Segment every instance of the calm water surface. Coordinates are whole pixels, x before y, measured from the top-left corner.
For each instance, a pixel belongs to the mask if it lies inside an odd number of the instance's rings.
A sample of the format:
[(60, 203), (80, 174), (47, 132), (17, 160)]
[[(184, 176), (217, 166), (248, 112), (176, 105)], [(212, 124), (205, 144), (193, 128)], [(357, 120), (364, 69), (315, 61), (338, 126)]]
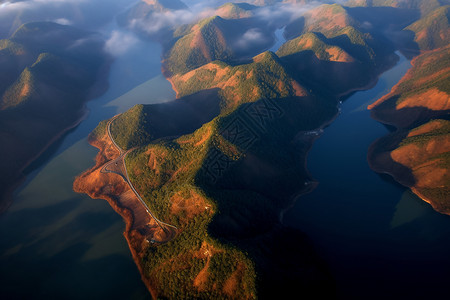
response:
[(284, 31), (285, 27), (278, 29), (274, 32), (276, 40), (275, 39), (275, 43), (269, 50), (269, 51), (276, 52), (286, 41), (285, 37), (283, 35)]
[(16, 193), (13, 204), (7, 212), (0, 217), (0, 299), (148, 299), (149, 295), (133, 261), (125, 239), (122, 234), (125, 228), (122, 218), (103, 200), (94, 200), (85, 195), (73, 193), (72, 188), (74, 177), (92, 166), (97, 149), (87, 144), (87, 136), (99, 122), (127, 109), (138, 103), (156, 103), (174, 99), (175, 95), (170, 85), (160, 73), (160, 47), (153, 43), (138, 41), (127, 53), (117, 58), (112, 67), (109, 79), (110, 87), (103, 96), (88, 103), (89, 115), (79, 126), (68, 134), (37, 163), (38, 167), (30, 173), (26, 182)]
[(329, 266), (336, 279), (340, 299), (449, 299), (450, 291), (450, 217), (436, 212), (427, 204), (407, 190), (386, 177), (376, 174), (369, 168), (366, 157), (368, 148), (372, 142), (388, 133), (384, 126), (370, 118), (370, 112), (365, 108), (392, 88), (411, 66), (409, 62), (402, 56), (399, 63), (392, 69), (382, 75), (375, 87), (369, 90), (355, 93), (343, 103), (341, 114), (324, 132), (315, 142), (308, 156), (307, 165), (311, 174), (319, 183), (318, 188), (311, 193), (300, 198), (292, 210), (287, 213), (284, 219), (285, 223), (301, 229), (309, 235)]

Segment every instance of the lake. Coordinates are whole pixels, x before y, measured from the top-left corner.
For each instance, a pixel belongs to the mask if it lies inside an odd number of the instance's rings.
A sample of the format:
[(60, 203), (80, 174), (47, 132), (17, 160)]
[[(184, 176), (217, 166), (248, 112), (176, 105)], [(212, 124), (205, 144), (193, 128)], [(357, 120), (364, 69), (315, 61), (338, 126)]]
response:
[[(141, 279), (122, 233), (126, 227), (122, 219), (104, 200), (95, 200), (72, 191), (73, 178), (92, 166), (97, 150), (87, 143), (87, 136), (100, 122), (139, 103), (161, 103), (175, 98), (175, 94), (161, 73), (160, 45), (136, 39), (136, 43), (113, 63), (109, 79), (110, 87), (104, 95), (88, 103), (89, 113), (86, 119), (46, 152), (28, 171), (28, 178), (15, 193), (13, 205), (0, 218), (0, 298), (53, 299), (107, 298), (112, 299), (146, 299), (150, 297)], [(375, 87), (367, 91), (357, 92), (343, 103), (341, 114), (316, 141), (308, 156), (308, 169), (320, 185), (313, 192), (300, 198), (293, 209), (285, 214), (284, 222), (307, 233), (335, 277), (340, 299), (421, 298), (439, 299), (447, 296), (450, 277), (450, 218), (436, 212), (427, 204), (387, 177), (376, 174), (368, 166), (366, 157), (368, 145), (389, 132), (385, 126), (371, 119), (366, 106), (388, 92), (405, 73), (410, 66), (409, 61), (402, 57), (397, 65), (382, 75)], [(282, 29), (275, 31), (277, 41), (271, 50), (276, 51), (283, 42)], [(116, 28), (108, 28), (106, 32), (121, 31)]]
[(161, 74), (161, 48), (158, 44), (139, 40), (124, 54), (119, 56), (112, 65), (109, 80), (110, 87), (104, 95), (88, 103), (89, 114), (85, 120), (46, 152), (30, 169), (26, 182), (15, 192), (14, 201), (8, 211), (0, 216), (0, 299), (20, 298), (29, 299), (146, 299), (151, 298), (140, 277), (123, 234), (125, 225), (121, 217), (103, 200), (94, 200), (83, 194), (73, 193), (72, 186), (74, 177), (93, 166), (97, 149), (88, 144), (87, 136), (100, 122), (126, 110), (138, 103), (159, 103), (174, 99), (175, 95), (170, 84)]
[(315, 142), (307, 158), (307, 167), (313, 178), (319, 182), (318, 187), (312, 192), (298, 199), (293, 209), (285, 214), (284, 222), (303, 231), (309, 235), (318, 251), (330, 268), (332, 274), (335, 278), (340, 299), (381, 299), (385, 298), (412, 299), (448, 299), (450, 276), (450, 217), (436, 212), (426, 203), (418, 198), (407, 189), (397, 184), (388, 176), (381, 176), (370, 169), (366, 158), (368, 149), (371, 143), (390, 132), (386, 127), (372, 119), (366, 106), (390, 91), (410, 67), (410, 62), (400, 55), (401, 59), (396, 66), (383, 74), (374, 87), (366, 91), (356, 92), (342, 104), (340, 115)]

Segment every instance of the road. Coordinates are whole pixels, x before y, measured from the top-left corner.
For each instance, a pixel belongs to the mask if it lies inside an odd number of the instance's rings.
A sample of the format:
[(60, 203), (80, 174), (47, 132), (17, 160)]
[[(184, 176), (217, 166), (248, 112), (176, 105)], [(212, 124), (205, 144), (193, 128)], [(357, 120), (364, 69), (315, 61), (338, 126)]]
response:
[(136, 149), (134, 148), (125, 151), (115, 142), (113, 137), (111, 133), (111, 125), (116, 118), (121, 115), (116, 115), (108, 122), (107, 127), (107, 134), (114, 146), (119, 152), (119, 156), (115, 159), (105, 164), (102, 168), (100, 172), (103, 173), (113, 173), (121, 176), (123, 180), (127, 183), (133, 192), (136, 197), (143, 206), (148, 214), (166, 234), (166, 238), (162, 241), (151, 239), (150, 242), (155, 243), (165, 243), (173, 239), (176, 235), (177, 231), (177, 227), (174, 226), (161, 221), (152, 213), (146, 202), (142, 199), (140, 195), (131, 182), (129, 177), (128, 172), (125, 161), (125, 159), (128, 153), (129, 153)]

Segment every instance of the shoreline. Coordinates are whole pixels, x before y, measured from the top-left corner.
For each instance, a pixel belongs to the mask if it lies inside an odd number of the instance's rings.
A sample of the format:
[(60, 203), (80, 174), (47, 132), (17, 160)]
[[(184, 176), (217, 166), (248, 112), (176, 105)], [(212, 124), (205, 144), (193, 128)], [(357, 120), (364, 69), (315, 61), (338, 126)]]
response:
[(75, 128), (87, 117), (89, 111), (86, 106), (82, 111), (81, 116), (74, 122), (70, 125), (66, 127), (59, 133), (51, 138), (41, 150), (36, 154), (26, 161), (26, 162), (21, 168), (16, 170), (14, 178), (11, 183), (11, 186), (0, 194), (1, 203), (0, 208), (0, 215), (4, 213), (8, 210), (10, 206), (13, 202), (14, 195), (20, 187), (26, 180), (28, 175), (23, 173), (27, 168), (35, 162), (55, 143), (62, 138), (71, 130)]
[[(394, 181), (408, 189), (419, 198), (430, 205), (435, 211), (445, 215), (450, 215), (439, 210), (432, 198), (427, 197), (413, 184), (407, 184), (408, 179), (405, 174), (397, 174), (394, 165), (399, 163), (393, 160), (390, 153), (393, 151), (392, 147), (397, 148), (402, 140), (402, 132), (409, 131), (402, 127), (396, 120), (393, 115), (386, 115), (386, 110), (380, 109), (379, 111), (379, 106), (397, 95), (402, 95), (397, 92), (399, 86), (411, 79), (417, 66), (417, 61), (421, 58), (423, 54), (432, 53), (441, 49), (433, 49), (435, 50), (422, 51), (410, 61), (411, 66), (405, 74), (392, 88), (389, 93), (378, 99), (366, 107), (370, 111), (370, 115), (372, 119), (382, 124), (393, 127), (393, 130), (388, 134), (375, 140), (369, 147), (367, 156), (367, 160), (371, 169), (378, 173), (390, 175)], [(411, 176), (414, 176), (410, 167), (399, 164), (410, 172)], [(379, 146), (380, 142), (386, 143), (387, 140), (388, 146)], [(397, 112), (397, 109), (391, 109), (392, 113)]]
[[(336, 95), (335, 99), (336, 103), (336, 107), (337, 111), (335, 115), (331, 117), (329, 121), (325, 122), (319, 127), (314, 130), (323, 130), (327, 127), (331, 125), (339, 116), (341, 112), (340, 109), (341, 104), (354, 93), (368, 90), (374, 87), (378, 82), (380, 76), (385, 72), (396, 66), (394, 65), (382, 69), (380, 73), (369, 81), (365, 86), (352, 88), (340, 94)], [(303, 167), (306, 173), (311, 180), (307, 188), (293, 197), (290, 205), (281, 211), (279, 217), (281, 223), (285, 213), (294, 207), (296, 202), (300, 200), (302, 196), (307, 194), (313, 192), (320, 183), (313, 178), (307, 167), (308, 156), (313, 146), (316, 139), (320, 138), (321, 134), (316, 136), (312, 137), (306, 150), (304, 159), (303, 163)], [(306, 137), (304, 132), (299, 132), (293, 140), (299, 140)], [(398, 58), (396, 62), (397, 64), (399, 59)]]
[[(107, 201), (113, 210), (122, 217), (125, 224), (125, 229), (123, 233), (131, 253), (134, 262), (137, 267), (143, 282), (153, 298), (156, 299), (157, 295), (155, 290), (152, 286), (149, 278), (144, 275), (144, 270), (141, 263), (142, 257), (149, 244), (145, 236), (137, 228), (133, 228), (137, 220), (135, 216), (136, 214), (132, 207), (124, 205), (125, 199), (132, 192), (131, 187), (127, 185), (120, 176), (116, 176), (112, 173), (100, 173), (101, 170), (104, 165), (121, 156), (111, 143), (106, 142), (101, 139), (93, 138), (91, 135), (88, 139), (89, 144), (99, 150), (95, 158), (95, 165), (75, 178), (73, 185), (73, 190), (78, 193), (84, 193), (93, 199), (101, 199)], [(89, 182), (91, 176), (98, 181)], [(106, 133), (103, 137), (107, 137)], [(99, 188), (99, 183), (102, 184)]]
[[(386, 166), (388, 163), (382, 164), (384, 163), (378, 163), (371, 159), (370, 160), (370, 156), (378, 157), (384, 153), (376, 150), (377, 143), (383, 138), (379, 138), (370, 145), (368, 151), (367, 160), (370, 168), (377, 173), (381, 174), (385, 174), (391, 176), (393, 180), (402, 186), (408, 189), (419, 198), (430, 205), (433, 209), (435, 211), (444, 215), (450, 215), (449, 213), (442, 212), (438, 210), (436, 206), (433, 202), (433, 200), (427, 197), (422, 193), (421, 193), (417, 187), (406, 184), (404, 180), (401, 175), (396, 174), (392, 171), (389, 171)], [(389, 151), (385, 151), (386, 154), (391, 152)], [(391, 160), (392, 163), (396, 163), (395, 161)], [(403, 167), (407, 168), (406, 166)]]
[[(107, 79), (112, 61), (109, 57), (100, 68), (97, 75), (97, 80), (89, 90), (84, 100), (80, 102), (81, 106), (77, 113), (78, 117), (74, 114), (75, 120), (70, 124), (62, 128), (60, 132), (50, 138), (43, 148), (38, 151), (38, 153), (29, 158), (22, 167), (14, 171), (14, 179), (11, 181), (10, 186), (0, 193), (0, 215), (6, 212), (13, 203), (15, 195), (21, 187), (22, 184), (26, 182), (28, 174), (24, 174), (25, 170), (38, 160), (44, 153), (50, 149), (50, 147), (63, 138), (67, 133), (81, 124), (87, 117), (90, 111), (87, 106), (87, 103), (94, 100), (104, 94), (108, 88), (109, 84)], [(43, 166), (39, 163), (39, 167)]]
[[(132, 225), (134, 221), (133, 217), (135, 213), (132, 207), (124, 207), (120, 205), (120, 195), (100, 192), (95, 194), (91, 191), (76, 186), (83, 180), (85, 176), (99, 170), (105, 164), (109, 161), (114, 160), (105, 156), (108, 146), (107, 142), (102, 144), (97, 138), (102, 139), (108, 135), (106, 133), (104, 137), (98, 137), (94, 140), (90, 138), (89, 143), (100, 150), (97, 155), (95, 166), (85, 172), (76, 178), (74, 185), (74, 191), (87, 194), (94, 199), (105, 199), (115, 211), (123, 218), (127, 228), (123, 234), (126, 239), (134, 261), (141, 275), (141, 278), (153, 298), (157, 297), (156, 291), (152, 286), (151, 279), (145, 276), (143, 266), (141, 263), (142, 254), (148, 245), (143, 245), (145, 237), (141, 235), (137, 236), (133, 234)], [(301, 160), (301, 164), (309, 179), (306, 184), (297, 194), (292, 196), (286, 208), (280, 210), (279, 215), (279, 221), (282, 225), (284, 214), (291, 209), (302, 196), (313, 191), (317, 187), (319, 183), (313, 179), (307, 168), (307, 159), (315, 140), (321, 136), (307, 136), (305, 131), (299, 131), (293, 139), (294, 144), (303, 140), (304, 156)], [(350, 97), (352, 93), (367, 90), (375, 86), (377, 83), (381, 74), (390, 69), (398, 62), (398, 54), (394, 64), (393, 59), (389, 60), (389, 64), (379, 70), (377, 75), (370, 79), (366, 85), (359, 87), (352, 88), (340, 94), (333, 97), (334, 104), (336, 112), (325, 122), (314, 130), (322, 130), (334, 122), (340, 114), (340, 100)], [(175, 87), (172, 79), (162, 65), (162, 72), (165, 77), (170, 83), (178, 98), (179, 94)], [(90, 188), (102, 189), (94, 185)], [(123, 182), (115, 182), (119, 185)], [(110, 147), (113, 141), (110, 141)], [(103, 181), (99, 184), (105, 184)], [(129, 186), (126, 190), (130, 190)]]

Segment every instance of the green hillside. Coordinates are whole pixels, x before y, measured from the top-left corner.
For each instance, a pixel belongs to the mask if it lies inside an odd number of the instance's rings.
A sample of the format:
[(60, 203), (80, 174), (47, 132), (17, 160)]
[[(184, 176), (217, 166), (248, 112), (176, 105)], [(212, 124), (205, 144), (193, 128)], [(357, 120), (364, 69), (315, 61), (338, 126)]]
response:
[(410, 70), (405, 80), (401, 80), (389, 96), (396, 98), (395, 104), (400, 104), (409, 98), (432, 89), (436, 89), (445, 93), (450, 94), (450, 47), (449, 46), (430, 52), (425, 53), (416, 58), (414, 65)]
[(431, 12), (427, 15), (421, 19), (416, 22), (405, 28), (405, 30), (409, 30), (415, 32), (415, 41), (419, 46), (420, 50), (429, 50), (434, 49), (448, 45), (450, 41), (449, 21), (450, 11), (449, 12), (450, 6), (443, 6)]
[[(99, 37), (85, 31), (49, 22), (37, 22), (22, 25), (8, 40), (0, 41), (0, 112), (0, 154), (2, 158), (0, 168), (0, 196), (4, 197), (21, 177), (23, 169), (44, 150), (48, 147), (50, 142), (63, 133), (68, 128), (76, 124), (84, 112), (84, 104), (88, 99), (89, 91), (96, 83), (100, 74), (100, 68), (108, 63), (108, 58), (103, 51), (104, 43)], [(86, 43), (76, 44), (80, 39), (84, 39)], [(0, 208), (4, 209), (3, 203), (0, 201)]]
[(197, 68), (209, 62), (216, 60), (226, 60), (230, 58), (232, 53), (231, 49), (226, 40), (224, 30), (226, 21), (220, 17), (216, 16), (203, 20), (192, 27), (189, 33), (178, 40), (171, 49), (167, 56), (165, 65), (168, 71), (174, 74), (184, 73)]
[(253, 16), (253, 12), (252, 11), (257, 8), (256, 6), (246, 3), (226, 3), (216, 9), (215, 14), (223, 18), (228, 19), (232, 19), (247, 18)]
[[(178, 227), (181, 233), (166, 246), (150, 247), (143, 259), (144, 275), (154, 282), (171, 282), (174, 286), (156, 285), (157, 292), (160, 297), (225, 297), (256, 298), (256, 284), (280, 284), (278, 280), (261, 281), (279, 267), (269, 263), (259, 264), (271, 253), (277, 248), (287, 246), (287, 240), (281, 240), (275, 244), (265, 241), (265, 237), (282, 235), (285, 229), (277, 228), (278, 212), (289, 204), (292, 195), (305, 187), (302, 183), (309, 177), (299, 166), (303, 161), (298, 151), (288, 146), (299, 131), (314, 129), (336, 113), (336, 108), (329, 100), (311, 97), (286, 97), (270, 101), (265, 99), (241, 105), (238, 109), (219, 115), (193, 132), (177, 137), (169, 137), (149, 143), (129, 154), (126, 162), (133, 184), (147, 202), (153, 213), (163, 220)], [(326, 277), (309, 253), (297, 258), (300, 265), (316, 274), (316, 280), (328, 285)], [(192, 259), (207, 244), (215, 265), (207, 266), (203, 260)], [(137, 117), (129, 123), (127, 114), (142, 115), (142, 107), (136, 107), (125, 113), (124, 120), (116, 119), (124, 126), (135, 127)], [(274, 172), (264, 173), (247, 168), (254, 159), (263, 163)], [(195, 282), (203, 268), (208, 269), (207, 283), (200, 289), (196, 287)], [(224, 287), (233, 275), (238, 278), (236, 289), (230, 295)], [(235, 137), (233, 133), (236, 122), (244, 122), (246, 131), (243, 136)], [(307, 280), (298, 282), (302, 294), (312, 293), (312, 288)], [(216, 173), (215, 163), (224, 163), (224, 173)], [(301, 238), (290, 247), (308, 247)], [(267, 108), (270, 113), (260, 120), (255, 112), (264, 112)], [(281, 275), (282, 281), (293, 276), (285, 270)], [(151, 122), (155, 112), (147, 114), (146, 121)]]
[(191, 94), (204, 89), (216, 88), (220, 88), (220, 94), (224, 100), (223, 106), (225, 110), (236, 107), (242, 103), (255, 101), (261, 98), (278, 98), (299, 95), (307, 95), (306, 90), (290, 76), (277, 56), (271, 52), (265, 52), (253, 58), (253, 62), (235, 66), (220, 62), (213, 62), (186, 74), (172, 77), (172, 81), (181, 96)]
[(25, 47), (22, 45), (14, 42), (14, 41), (6, 39), (2, 39), (4, 40), (0, 40), (0, 52), (2, 53), (6, 53), (10, 55), (21, 55), (25, 54)]
[(325, 4), (311, 10), (304, 14), (305, 21), (305, 25), (302, 33), (309, 32), (319, 32), (323, 34), (327, 37), (332, 37), (337, 35), (339, 31), (348, 26), (357, 26), (358, 22), (352, 18), (344, 7), (338, 4)]
[(318, 59), (328, 61), (335, 61), (350, 62), (355, 59), (343, 49), (338, 46), (328, 44), (326, 38), (319, 37), (316, 33), (307, 33), (299, 37), (288, 41), (280, 47), (276, 54), (281, 57), (290, 55), (309, 50), (314, 52), (314, 53)]
[(1, 100), (0, 105), (0, 110), (4, 110), (18, 105), (30, 99), (30, 95), (34, 92), (35, 81), (34, 76), (30, 68), (26, 68), (22, 73), (15, 83), (12, 84), (9, 89), (6, 90)]
[(111, 132), (117, 144), (123, 149), (130, 149), (134, 147), (146, 145), (152, 141), (160, 138), (178, 136), (195, 130), (218, 115), (220, 112), (220, 100), (217, 89), (204, 91), (163, 104), (147, 105), (137, 105), (119, 116), (114, 122), (111, 127)]

